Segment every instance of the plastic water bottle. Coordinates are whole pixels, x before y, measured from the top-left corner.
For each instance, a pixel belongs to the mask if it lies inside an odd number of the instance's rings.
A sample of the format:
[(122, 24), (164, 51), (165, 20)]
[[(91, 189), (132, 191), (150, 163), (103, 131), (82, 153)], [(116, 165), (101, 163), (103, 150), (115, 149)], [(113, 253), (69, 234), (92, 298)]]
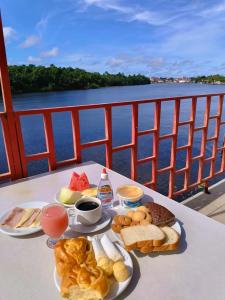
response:
[(104, 168), (102, 171), (101, 175), (101, 179), (98, 186), (97, 198), (98, 198), (101, 200), (103, 208), (109, 208), (113, 207), (113, 191), (108, 176), (106, 169)]

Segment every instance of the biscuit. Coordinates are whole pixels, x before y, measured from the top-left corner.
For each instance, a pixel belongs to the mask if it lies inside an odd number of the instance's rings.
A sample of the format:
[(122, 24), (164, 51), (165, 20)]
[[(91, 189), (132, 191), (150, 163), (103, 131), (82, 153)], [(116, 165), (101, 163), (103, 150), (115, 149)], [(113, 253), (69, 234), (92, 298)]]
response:
[(120, 232), (122, 228), (122, 226), (118, 224), (112, 224), (112, 226), (111, 227), (114, 232), (119, 233), (120, 233)]
[(146, 213), (142, 211), (135, 211), (135, 213), (133, 215), (132, 220), (135, 221), (139, 221), (140, 223), (140, 221), (145, 219), (146, 217)]

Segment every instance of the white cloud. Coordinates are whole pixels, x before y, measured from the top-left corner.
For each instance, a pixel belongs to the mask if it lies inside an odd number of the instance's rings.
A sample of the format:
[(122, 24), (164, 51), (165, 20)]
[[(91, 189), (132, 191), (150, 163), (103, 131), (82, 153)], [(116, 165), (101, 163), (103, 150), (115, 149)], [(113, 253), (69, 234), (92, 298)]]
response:
[(43, 57), (56, 57), (59, 53), (59, 48), (55, 47), (54, 47), (50, 50), (42, 52), (40, 56)]
[(28, 56), (27, 61), (30, 63), (40, 63), (41, 62), (41, 58), (40, 57)]
[(119, 58), (115, 58), (113, 57), (106, 61), (106, 65), (112, 67), (118, 67), (124, 64), (125, 63), (127, 62), (123, 59)]
[(4, 37), (6, 40), (7, 41), (8, 41), (14, 38), (16, 34), (16, 31), (11, 27), (3, 27), (3, 31)]
[(130, 21), (137, 21), (146, 23), (152, 25), (156, 26), (168, 23), (168, 22), (177, 17), (177, 16), (168, 17), (164, 17), (162, 14), (146, 9), (141, 8), (139, 7), (135, 7), (127, 6), (119, 4), (119, 2), (114, 0), (83, 0), (83, 3), (87, 9), (90, 6), (95, 6), (102, 9), (107, 10), (111, 10), (121, 14), (127, 18), (123, 20)]
[(40, 41), (40, 37), (35, 35), (30, 35), (32, 36), (27, 37), (25, 41), (19, 46), (22, 48), (28, 48), (33, 46), (39, 43)]

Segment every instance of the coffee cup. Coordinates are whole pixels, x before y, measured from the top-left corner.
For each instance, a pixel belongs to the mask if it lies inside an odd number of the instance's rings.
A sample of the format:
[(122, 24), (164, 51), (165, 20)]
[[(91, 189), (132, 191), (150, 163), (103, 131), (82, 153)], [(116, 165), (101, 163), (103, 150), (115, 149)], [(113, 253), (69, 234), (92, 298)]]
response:
[(85, 225), (92, 225), (96, 223), (101, 219), (102, 213), (102, 205), (101, 201), (97, 198), (93, 197), (83, 197), (77, 201), (74, 205), (74, 209), (70, 209), (70, 215), (72, 210), (75, 217), (76, 222), (79, 222)]

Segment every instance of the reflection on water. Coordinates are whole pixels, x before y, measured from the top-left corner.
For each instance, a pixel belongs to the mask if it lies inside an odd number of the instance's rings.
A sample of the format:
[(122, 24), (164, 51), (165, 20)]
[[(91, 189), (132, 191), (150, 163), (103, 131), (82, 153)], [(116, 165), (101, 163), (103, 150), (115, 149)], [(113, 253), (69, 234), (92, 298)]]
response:
[[(18, 95), (13, 98), (15, 110), (36, 108), (65, 106), (94, 103), (98, 103), (140, 99), (167, 97), (186, 95), (214, 93), (225, 92), (225, 86), (219, 86), (196, 84), (156, 84), (143, 86), (121, 87), (105, 88), (93, 90), (40, 93), (20, 95)], [(57, 160), (63, 160), (73, 157), (72, 131), (69, 112), (62, 113), (54, 113), (52, 116)], [(31, 154), (46, 151), (46, 146), (44, 140), (44, 130), (42, 116), (38, 115), (35, 116), (26, 116), (21, 118), (21, 123), (24, 139), (26, 154)], [(104, 138), (104, 112), (101, 108), (96, 110), (80, 111), (81, 143), (83, 143)], [(123, 145), (131, 142), (131, 106), (112, 108), (113, 136), (113, 146)], [(147, 104), (139, 106), (139, 130), (144, 130), (153, 128), (154, 124), (154, 104)], [(174, 108), (174, 101), (163, 103), (161, 114), (161, 120), (160, 135), (167, 134), (172, 132), (172, 120)], [(124, 150), (113, 155), (113, 169), (127, 176), (130, 176), (130, 150)], [(105, 146), (98, 146), (93, 148), (82, 150), (83, 160), (93, 160), (105, 165)], [(158, 162), (158, 167), (160, 168), (168, 166), (170, 159), (171, 140), (167, 139), (160, 142)], [(152, 135), (139, 137), (138, 142), (138, 158), (143, 158), (152, 155)], [(151, 181), (151, 162), (138, 166), (138, 181), (142, 182)], [(47, 170), (47, 160), (29, 162), (29, 175), (36, 174)], [(184, 100), (181, 105), (180, 121), (188, 121), (191, 109), (191, 100)], [(205, 105), (205, 98), (198, 102), (196, 113), (196, 127), (202, 125), (203, 121)], [(178, 147), (187, 144), (188, 140), (188, 131), (189, 125), (179, 127), (178, 138)], [(0, 171), (7, 171), (6, 160), (2, 137), (2, 133), (0, 131)], [(201, 132), (197, 131), (194, 135), (192, 156), (199, 155), (200, 151)], [(168, 174), (159, 175), (158, 190), (165, 194), (168, 186)], [(186, 150), (183, 150), (177, 153), (176, 170), (185, 167)], [(194, 161), (191, 170), (191, 180), (193, 183), (196, 179), (198, 165)], [(216, 122), (212, 119), (209, 123), (208, 138), (214, 135)], [(178, 189), (182, 188), (184, 176), (180, 175), (175, 177), (175, 184)], [(214, 98), (212, 102), (210, 114), (215, 115), (217, 111), (218, 98)], [(222, 146), (225, 130), (225, 126), (222, 126), (219, 139), (219, 146)], [(212, 142), (207, 142), (206, 149), (208, 158), (212, 152)], [(204, 170), (204, 176), (208, 175), (208, 169), (207, 164)], [(217, 160), (217, 168), (220, 165), (220, 156)], [(178, 200), (183, 199), (180, 196)]]

